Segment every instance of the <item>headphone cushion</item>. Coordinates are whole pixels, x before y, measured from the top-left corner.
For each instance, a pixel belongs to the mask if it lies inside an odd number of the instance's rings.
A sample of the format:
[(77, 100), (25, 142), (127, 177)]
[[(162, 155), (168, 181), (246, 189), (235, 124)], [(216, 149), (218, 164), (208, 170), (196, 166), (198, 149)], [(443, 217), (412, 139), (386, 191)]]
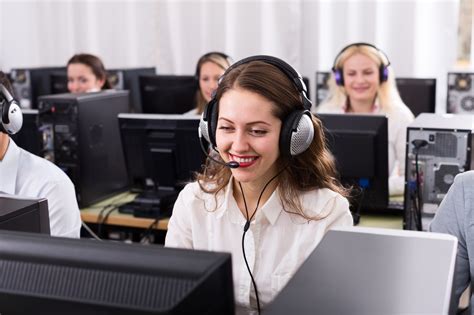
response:
[(279, 142), (280, 148), (280, 153), (284, 156), (289, 157), (298, 155), (308, 149), (314, 137), (314, 128), (311, 117), (311, 113), (307, 110), (295, 110), (285, 120), (282, 125)]

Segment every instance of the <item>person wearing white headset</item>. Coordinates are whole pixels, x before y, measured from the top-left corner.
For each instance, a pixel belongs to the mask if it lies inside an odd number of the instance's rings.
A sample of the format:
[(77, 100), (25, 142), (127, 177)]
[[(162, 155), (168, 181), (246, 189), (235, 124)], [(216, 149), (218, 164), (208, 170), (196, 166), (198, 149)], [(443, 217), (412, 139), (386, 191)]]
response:
[(216, 92), (203, 113), (198, 133), (209, 142), (216, 155), (207, 153), (206, 145), (201, 145), (208, 158), (205, 169), (196, 177), (196, 181), (187, 185), (180, 194), (175, 204), (166, 235), (165, 246), (231, 252), (237, 314), (258, 311), (273, 300), (331, 227), (352, 225), (353, 221), (346, 197), (349, 192), (337, 181), (334, 160), (326, 145), (321, 121), (310, 113), (311, 103), (307, 96), (307, 90), (299, 74), (283, 60), (269, 56), (252, 56), (244, 59), (230, 66), (221, 79)]
[(5, 74), (0, 70), (0, 192), (24, 197), (39, 198), (46, 198), (48, 202), (50, 229), (51, 236), (78, 238), (80, 237), (81, 220), (74, 187), (68, 176), (58, 167), (45, 159), (32, 154), (20, 148), (9, 136), (20, 131), (23, 119), (21, 109), (17, 102), (13, 97), (11, 84)]

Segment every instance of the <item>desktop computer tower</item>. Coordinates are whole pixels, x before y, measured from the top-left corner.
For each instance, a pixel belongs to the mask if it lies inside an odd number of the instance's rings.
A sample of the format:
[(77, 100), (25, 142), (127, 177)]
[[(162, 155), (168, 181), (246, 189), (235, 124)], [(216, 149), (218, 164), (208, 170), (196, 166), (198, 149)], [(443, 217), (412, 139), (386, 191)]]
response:
[(117, 114), (128, 112), (129, 104), (129, 92), (111, 90), (92, 93), (78, 94), (62, 94), (43, 96), (39, 98), (39, 128), (42, 132), (43, 146), (42, 151), (45, 158), (53, 162), (68, 174), (75, 186), (77, 197), (80, 207), (84, 207), (103, 199), (117, 192), (127, 189), (128, 181), (120, 138)]
[[(456, 175), (472, 168), (473, 164), (473, 136), (474, 116), (445, 114), (421, 113), (407, 129), (405, 201), (405, 212), (404, 225), (405, 229), (420, 229), (426, 230), (436, 212), (438, 206), (448, 191)], [(418, 226), (415, 224), (419, 218)]]
[(142, 111), (139, 83), (138, 77), (142, 75), (153, 75), (156, 73), (156, 69), (153, 67), (148, 68), (141, 68), (119, 69), (113, 69), (107, 70), (108, 75), (108, 79), (113, 89), (120, 90), (130, 90), (130, 112), (134, 112), (141, 113)]
[(450, 72), (448, 75), (447, 102), (447, 113), (474, 114), (474, 73), (457, 73)]
[(37, 108), (37, 100), (39, 96), (52, 94), (51, 85), (51, 79), (50, 77), (51, 73), (57, 73), (59, 72), (66, 73), (66, 67), (46, 67), (42, 68), (33, 68), (11, 69), (10, 76), (15, 96), (22, 108)]

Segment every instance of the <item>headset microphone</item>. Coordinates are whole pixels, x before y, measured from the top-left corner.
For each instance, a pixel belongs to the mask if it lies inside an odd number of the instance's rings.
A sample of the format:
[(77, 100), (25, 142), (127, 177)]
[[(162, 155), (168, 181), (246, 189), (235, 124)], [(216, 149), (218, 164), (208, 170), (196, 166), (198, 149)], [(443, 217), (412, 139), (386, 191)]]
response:
[(214, 158), (210, 155), (208, 153), (204, 146), (202, 138), (201, 129), (202, 128), (198, 128), (199, 141), (200, 145), (201, 148), (204, 154), (212, 161), (225, 166), (233, 169), (236, 168), (240, 167), (240, 164), (236, 161), (231, 161), (227, 163), (220, 161)]

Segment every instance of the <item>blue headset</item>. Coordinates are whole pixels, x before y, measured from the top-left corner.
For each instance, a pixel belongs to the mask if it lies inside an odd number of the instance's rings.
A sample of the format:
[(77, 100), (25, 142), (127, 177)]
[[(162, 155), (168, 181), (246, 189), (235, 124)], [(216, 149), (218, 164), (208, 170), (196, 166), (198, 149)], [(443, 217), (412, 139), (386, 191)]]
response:
[[(334, 61), (332, 69), (333, 74), (337, 85), (344, 86), (344, 82), (343, 71), (342, 67), (337, 68), (336, 66), (340, 56), (348, 49), (355, 46), (366, 46), (374, 48), (379, 54), (382, 61), (379, 68), (379, 79), (380, 83), (387, 81), (388, 77), (388, 66), (390, 65), (390, 61), (385, 53), (380, 49), (373, 45), (369, 43), (363, 42), (356, 42), (358, 43), (353, 43), (343, 48), (337, 55)], [(384, 63), (384, 59), (386, 60), (387, 64)]]

